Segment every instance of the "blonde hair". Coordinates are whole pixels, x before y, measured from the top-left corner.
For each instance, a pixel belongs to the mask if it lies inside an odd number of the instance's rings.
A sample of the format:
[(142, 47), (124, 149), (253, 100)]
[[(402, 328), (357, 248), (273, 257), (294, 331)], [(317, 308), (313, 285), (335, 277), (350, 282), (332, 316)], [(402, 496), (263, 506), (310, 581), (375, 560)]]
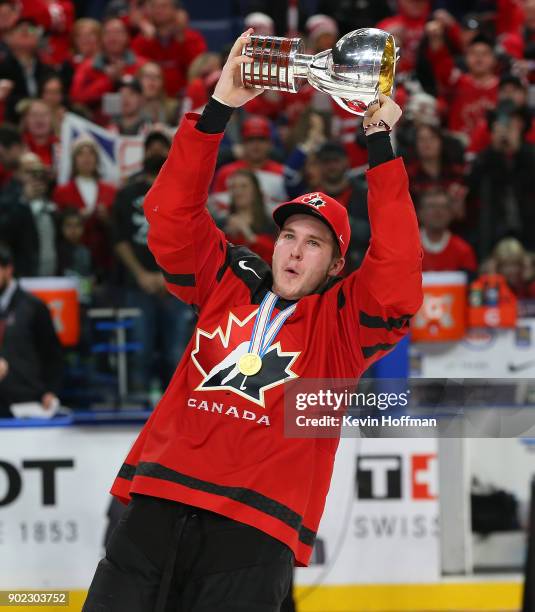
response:
[(482, 273), (500, 273), (500, 266), (507, 263), (516, 262), (521, 266), (522, 270), (521, 274), (524, 281), (529, 281), (533, 276), (533, 256), (524, 247), (520, 241), (512, 237), (508, 237), (499, 241), (494, 248), (491, 258), (482, 265)]
[(524, 261), (526, 255), (526, 251), (520, 241), (512, 237), (501, 239), (498, 243), (497, 243), (493, 251), (493, 257), (496, 261), (497, 264), (514, 259)]
[(191, 63), (188, 69), (187, 78), (189, 82), (198, 77), (203, 76), (206, 70), (213, 64), (213, 70), (221, 69), (221, 59), (219, 54), (211, 52), (205, 52), (196, 57)]

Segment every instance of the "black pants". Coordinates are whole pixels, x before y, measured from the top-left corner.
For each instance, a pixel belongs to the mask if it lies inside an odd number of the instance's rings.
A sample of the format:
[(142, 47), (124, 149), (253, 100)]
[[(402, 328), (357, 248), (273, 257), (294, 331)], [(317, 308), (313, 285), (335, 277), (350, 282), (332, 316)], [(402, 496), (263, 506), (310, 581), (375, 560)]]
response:
[(105, 559), (100, 560), (82, 612), (278, 612), (288, 592), (292, 576), (294, 558), (291, 550), (279, 541), (256, 529), (211, 512), (165, 500), (144, 496), (134, 496), (108, 543)]

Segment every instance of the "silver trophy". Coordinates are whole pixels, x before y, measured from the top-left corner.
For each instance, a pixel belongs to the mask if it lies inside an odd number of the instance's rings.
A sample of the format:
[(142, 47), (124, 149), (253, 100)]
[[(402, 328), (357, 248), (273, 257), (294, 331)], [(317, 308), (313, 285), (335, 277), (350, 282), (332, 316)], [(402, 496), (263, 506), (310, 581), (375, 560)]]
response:
[(343, 108), (352, 114), (363, 115), (368, 105), (381, 93), (391, 95), (394, 83), (395, 69), (398, 53), (393, 36), (387, 32), (374, 28), (365, 28), (350, 32), (342, 37), (331, 50), (327, 50), (315, 55), (304, 54), (304, 40), (297, 38), (251, 36), (243, 49), (242, 53), (253, 58), (254, 62), (242, 65), (242, 79), (245, 86), (297, 93), (307, 80), (314, 88), (330, 95)]

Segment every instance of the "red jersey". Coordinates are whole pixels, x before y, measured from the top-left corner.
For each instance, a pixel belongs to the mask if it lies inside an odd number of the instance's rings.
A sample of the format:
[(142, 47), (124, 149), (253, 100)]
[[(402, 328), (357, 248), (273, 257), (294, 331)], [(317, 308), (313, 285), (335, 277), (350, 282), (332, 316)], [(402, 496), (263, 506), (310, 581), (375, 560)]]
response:
[(422, 243), (424, 255), (423, 260), (423, 271), (427, 272), (432, 271), (461, 271), (463, 270), (473, 272), (477, 271), (477, 262), (474, 250), (465, 240), (458, 236), (449, 232), (445, 233), (443, 240), (438, 243), (431, 243), (426, 237), (425, 231), (422, 230)]
[(166, 40), (156, 37), (149, 38), (139, 34), (132, 42), (132, 47), (137, 54), (159, 64), (163, 70), (166, 94), (171, 97), (175, 97), (185, 86), (187, 82), (187, 70), (192, 61), (200, 54), (207, 51), (206, 41), (200, 32), (190, 29), (186, 29), (183, 34), (183, 39), (179, 41), (174, 37)]
[(296, 378), (358, 378), (369, 365), (386, 353), (408, 330), (408, 320), (421, 305), (421, 250), (415, 212), (408, 191), (408, 181), (401, 159), (392, 160), (369, 171), (369, 212), (373, 235), (369, 252), (360, 269), (344, 279), (334, 279), (324, 290), (300, 299), (292, 316), (286, 321), (264, 358), (266, 365), (243, 386), (243, 375), (231, 376), (240, 352), (248, 346), (259, 304), (272, 287), (273, 277), (269, 266), (245, 247), (231, 246), (217, 228), (205, 205), (222, 135), (198, 132), (195, 127), (199, 115), (187, 114), (180, 126), (165, 164), (143, 203), (149, 225), (148, 244), (164, 274), (169, 292), (198, 309), (199, 317), (195, 332), (165, 394), (135, 442), (112, 487), (112, 494), (127, 503), (134, 492), (164, 498), (207, 509), (266, 532), (292, 549), (299, 565), (307, 565), (328, 492), (338, 439), (297, 439), (284, 436), (284, 381)]
[(449, 117), (448, 126), (451, 131), (464, 133), (470, 135), (472, 131), (479, 121), (485, 118), (486, 111), (496, 106), (499, 80), (494, 74), (483, 82), (475, 80), (471, 74), (465, 73), (455, 67), (453, 59), (445, 45), (437, 50), (428, 49), (428, 57), (443, 93), (449, 102)]

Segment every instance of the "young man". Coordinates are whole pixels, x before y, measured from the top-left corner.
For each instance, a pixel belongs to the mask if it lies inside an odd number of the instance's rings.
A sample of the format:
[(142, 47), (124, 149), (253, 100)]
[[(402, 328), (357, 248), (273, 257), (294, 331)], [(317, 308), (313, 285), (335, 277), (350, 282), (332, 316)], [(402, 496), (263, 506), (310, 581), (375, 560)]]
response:
[(385, 96), (372, 105), (365, 120), (370, 135), (369, 210), (372, 233), (370, 250), (360, 269), (342, 280), (335, 277), (343, 266), (350, 235), (347, 212), (337, 201), (321, 193), (307, 194), (277, 208), (273, 217), (281, 229), (273, 254), (273, 269), (246, 248), (230, 246), (215, 226), (205, 205), (224, 127), (233, 110), (261, 92), (241, 87), (240, 65), (250, 59), (240, 55), (250, 29), (234, 44), (212, 99), (201, 116), (187, 115), (179, 128), (166, 163), (144, 202), (150, 227), (148, 241), (172, 293), (195, 307), (200, 314), (196, 331), (166, 393), (131, 450), (113, 486), (112, 494), (130, 504), (98, 567), (84, 608), (85, 612), (171, 610), (225, 612), (276, 612), (288, 590), (293, 565), (308, 564), (329, 486), (337, 439), (292, 439), (284, 437), (284, 381), (297, 378), (357, 378), (407, 332), (409, 319), (421, 305), (421, 251), (417, 224), (402, 160), (395, 159), (381, 121), (394, 126), (402, 112)]
[(499, 79), (495, 74), (496, 59), (492, 42), (482, 36), (475, 37), (468, 45), (465, 54), (467, 72), (463, 72), (455, 66), (454, 59), (449, 50), (445, 40), (445, 33), (443, 23), (434, 19), (425, 26), (429, 44), (427, 58), (432, 68), (442, 94), (448, 103), (449, 111), (449, 121), (448, 126), (451, 131), (461, 134), (469, 138), (474, 128), (485, 116), (486, 112), (496, 106)]
[(465, 271), (473, 275), (477, 272), (477, 262), (474, 250), (469, 243), (449, 230), (453, 217), (451, 199), (446, 191), (439, 189), (429, 189), (421, 194), (419, 201), (419, 217), (421, 225), (421, 240), (424, 254), (423, 261), (423, 271)]

